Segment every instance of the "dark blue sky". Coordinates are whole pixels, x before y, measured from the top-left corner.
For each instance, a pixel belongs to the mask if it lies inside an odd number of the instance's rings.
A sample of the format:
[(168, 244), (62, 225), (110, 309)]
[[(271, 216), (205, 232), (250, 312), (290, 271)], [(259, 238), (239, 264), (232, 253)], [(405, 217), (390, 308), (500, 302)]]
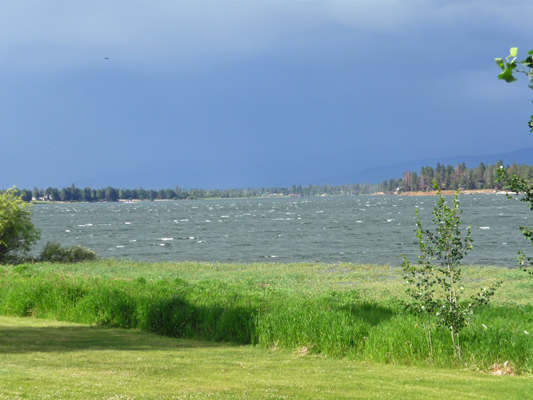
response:
[(327, 183), (329, 177), (349, 176), (360, 170), (421, 159), (499, 153), (533, 147), (533, 139), (526, 125), (533, 108), (525, 76), (512, 85), (497, 80), (498, 69), (493, 58), (507, 56), (510, 47), (519, 46), (519, 58), (533, 48), (531, 39), (532, 1), (343, 1), (335, 2), (273, 1), (211, 2), (149, 1), (16, 1), (0, 1), (0, 168), (0, 189), (15, 185), (26, 188), (71, 185), (160, 188), (180, 186), (212, 188)]

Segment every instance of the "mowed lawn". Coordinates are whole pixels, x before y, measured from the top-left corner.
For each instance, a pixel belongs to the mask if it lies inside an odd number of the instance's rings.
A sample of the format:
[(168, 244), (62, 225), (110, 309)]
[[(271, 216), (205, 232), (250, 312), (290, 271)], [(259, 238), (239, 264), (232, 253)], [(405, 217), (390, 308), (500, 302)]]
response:
[(530, 375), (516, 376), (498, 376), (467, 370), (437, 369), (377, 364), (307, 355), (304, 348), (298, 351), (266, 349), (258, 347), (170, 338), (133, 330), (115, 329), (30, 318), (21, 318), (0, 316), (0, 399), (302, 399), (533, 399), (533, 379)]

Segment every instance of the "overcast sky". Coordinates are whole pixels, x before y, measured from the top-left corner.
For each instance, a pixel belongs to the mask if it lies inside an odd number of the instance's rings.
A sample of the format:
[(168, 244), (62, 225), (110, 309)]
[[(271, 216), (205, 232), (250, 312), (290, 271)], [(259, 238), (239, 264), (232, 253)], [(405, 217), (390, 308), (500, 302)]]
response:
[(506, 57), (510, 47), (518, 46), (521, 60), (532, 47), (533, 1), (316, 1), (0, 1), (0, 9), (0, 189), (16, 185), (22, 188), (74, 185), (157, 188), (178, 186), (213, 188), (289, 185), (303, 183), (325, 183), (326, 177), (348, 175), (361, 169), (425, 158), (492, 154), (533, 147), (527, 123), (533, 111), (533, 95), (524, 76), (511, 85), (498, 80), (494, 57)]

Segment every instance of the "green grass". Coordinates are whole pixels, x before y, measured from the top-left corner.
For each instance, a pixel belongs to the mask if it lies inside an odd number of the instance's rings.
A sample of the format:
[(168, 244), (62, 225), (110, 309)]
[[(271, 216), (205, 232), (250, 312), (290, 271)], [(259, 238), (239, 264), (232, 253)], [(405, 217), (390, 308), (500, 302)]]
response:
[(169, 338), (135, 330), (114, 329), (32, 318), (0, 317), (0, 399), (226, 399), (499, 399), (531, 399), (532, 380), (530, 376), (494, 376), (474, 371), (388, 365), (334, 358), (281, 349), (269, 350), (254, 346)]
[[(427, 341), (421, 321), (404, 311), (401, 301), (405, 287), (397, 270), (386, 267), (349, 265), (279, 264), (210, 264), (206, 263), (151, 264), (107, 260), (80, 264), (40, 264), (5, 267), (0, 276), (0, 315), (29, 316), (114, 327), (133, 328), (174, 337), (259, 345), (264, 348), (279, 348), (289, 350), (305, 347), (311, 354), (365, 361), (407, 365), (421, 365), (488, 370), (495, 364), (509, 363), (517, 374), (533, 372), (533, 308), (531, 300), (531, 283), (526, 275), (518, 271), (493, 268), (465, 268), (465, 281), (478, 287), (503, 278), (506, 283), (493, 306), (478, 309), (470, 324), (462, 333), (463, 359), (460, 363), (454, 357), (448, 332), (441, 330), (434, 334), (435, 355), (430, 360)], [(513, 298), (520, 298), (520, 304), (514, 304)]]

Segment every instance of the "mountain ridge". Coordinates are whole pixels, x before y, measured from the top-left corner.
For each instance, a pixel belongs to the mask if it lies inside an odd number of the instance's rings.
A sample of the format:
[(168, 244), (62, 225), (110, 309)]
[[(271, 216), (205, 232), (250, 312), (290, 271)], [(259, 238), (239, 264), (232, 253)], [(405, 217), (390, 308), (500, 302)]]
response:
[(467, 155), (448, 157), (432, 158), (415, 160), (394, 164), (362, 169), (352, 174), (332, 176), (324, 179), (325, 183), (333, 185), (337, 185), (359, 183), (380, 183), (384, 180), (395, 179), (400, 179), (405, 171), (418, 172), (422, 167), (429, 166), (435, 168), (437, 163), (454, 166), (464, 162), (468, 168), (472, 168), (477, 167), (482, 161), (485, 165), (494, 164), (501, 159), (505, 165), (510, 165), (514, 162), (518, 164), (533, 165), (533, 148), (527, 148), (509, 152), (485, 155)]

